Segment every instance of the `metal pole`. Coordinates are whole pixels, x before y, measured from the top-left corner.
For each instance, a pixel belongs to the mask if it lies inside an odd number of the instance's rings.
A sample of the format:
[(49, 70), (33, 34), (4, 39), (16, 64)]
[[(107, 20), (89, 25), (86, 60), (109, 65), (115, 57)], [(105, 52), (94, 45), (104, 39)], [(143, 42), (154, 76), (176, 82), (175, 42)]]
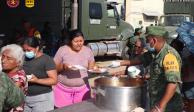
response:
[(72, 29), (77, 29), (78, 27), (78, 4), (77, 0), (74, 0), (73, 4), (72, 5), (72, 9), (71, 22), (71, 29), (74, 30)]

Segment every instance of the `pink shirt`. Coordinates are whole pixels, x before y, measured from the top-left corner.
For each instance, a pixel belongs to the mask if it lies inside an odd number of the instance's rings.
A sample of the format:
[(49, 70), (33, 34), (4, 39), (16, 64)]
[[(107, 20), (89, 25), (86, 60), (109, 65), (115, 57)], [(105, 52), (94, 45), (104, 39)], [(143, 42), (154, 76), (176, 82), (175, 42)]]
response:
[(24, 71), (25, 70), (19, 70), (14, 73), (10, 73), (9, 72), (8, 77), (12, 79), (13, 82), (14, 80), (14, 83), (18, 82), (22, 84), (20, 88), (24, 91), (25, 95), (27, 90), (28, 85), (26, 75)]
[[(9, 73), (8, 76), (11, 80), (12, 78), (12, 80), (15, 84), (17, 82), (21, 83), (21, 87), (20, 87), (23, 91), (26, 96), (27, 90), (28, 85), (26, 75), (24, 71), (25, 70), (19, 70), (14, 73)], [(17, 107), (10, 110), (9, 112), (23, 112), (24, 110), (24, 104), (21, 104), (21, 105)]]
[[(94, 61), (94, 56), (92, 52), (88, 47), (84, 46), (82, 48), (79, 52), (76, 52), (72, 50), (69, 46), (65, 45), (65, 46), (60, 47), (55, 56), (54, 59), (55, 62), (71, 65), (78, 65), (82, 66), (86, 68), (88, 68), (88, 63)], [(88, 75), (87, 70), (67, 70), (69, 71), (64, 71), (59, 74), (58, 77), (58, 81), (60, 82), (66, 86), (74, 87), (74, 86), (78, 87), (83, 85), (87, 82), (84, 82), (84, 80), (87, 81), (87, 77)]]

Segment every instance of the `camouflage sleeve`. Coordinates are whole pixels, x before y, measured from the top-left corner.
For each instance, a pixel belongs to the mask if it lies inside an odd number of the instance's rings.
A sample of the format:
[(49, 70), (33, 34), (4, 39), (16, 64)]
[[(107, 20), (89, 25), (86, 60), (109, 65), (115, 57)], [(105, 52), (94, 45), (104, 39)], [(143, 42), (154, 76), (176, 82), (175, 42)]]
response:
[(164, 58), (163, 62), (164, 70), (165, 75), (167, 82), (172, 82), (176, 83), (177, 82), (181, 82), (181, 65), (178, 60), (176, 56), (174, 54), (170, 53), (168, 53)]
[(3, 73), (0, 74), (5, 76), (3, 76), (4, 78), (4, 83), (7, 84), (6, 87), (7, 91), (6, 92), (7, 97), (6, 98), (5, 104), (5, 108), (11, 108), (16, 107), (20, 105), (24, 102), (24, 94), (23, 92), (19, 87), (15, 86), (15, 85), (11, 80), (11, 78), (10, 80), (8, 76), (7, 78), (7, 75)]
[(144, 67), (148, 66), (152, 60), (152, 54), (149, 52), (145, 52), (144, 54), (136, 58), (136, 59), (140, 60), (143, 64)]

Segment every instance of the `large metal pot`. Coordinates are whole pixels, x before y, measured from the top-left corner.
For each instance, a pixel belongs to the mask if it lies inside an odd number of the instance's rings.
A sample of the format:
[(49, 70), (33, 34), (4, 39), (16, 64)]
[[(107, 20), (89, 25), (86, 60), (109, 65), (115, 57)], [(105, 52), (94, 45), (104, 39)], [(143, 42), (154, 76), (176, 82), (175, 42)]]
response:
[(129, 112), (136, 108), (137, 107), (142, 107), (145, 105), (143, 100), (145, 100), (146, 92), (146, 85), (143, 80), (137, 79), (124, 78), (106, 77), (102, 77), (95, 80), (96, 96), (95, 103), (98, 107), (114, 111), (119, 112)]

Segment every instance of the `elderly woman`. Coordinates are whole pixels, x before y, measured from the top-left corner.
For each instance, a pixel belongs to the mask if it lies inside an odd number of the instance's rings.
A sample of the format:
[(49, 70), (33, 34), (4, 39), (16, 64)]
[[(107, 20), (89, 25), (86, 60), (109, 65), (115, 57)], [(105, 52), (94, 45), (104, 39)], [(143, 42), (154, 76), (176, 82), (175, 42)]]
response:
[(87, 69), (91, 69), (95, 66), (95, 62), (93, 53), (92, 52), (88, 47), (84, 46), (84, 38), (82, 32), (81, 32), (77, 30), (74, 30), (70, 32), (70, 40), (68, 45), (65, 45), (59, 48), (54, 58), (55, 64), (56, 62), (57, 69), (60, 74), (58, 76), (58, 83), (55, 87), (54, 85), (55, 106), (57, 107), (61, 107), (77, 103), (90, 98), (90, 90), (87, 76), (88, 77)]
[[(24, 91), (25, 94), (26, 92), (27, 86), (27, 82), (25, 73), (23, 69), (22, 68), (23, 63), (24, 59), (24, 54), (23, 50), (20, 46), (15, 44), (11, 44), (11, 45), (4, 46), (1, 51), (2, 58), (1, 59), (3, 72), (7, 73), (8, 77), (13, 80), (14, 83)], [(23, 106), (19, 106), (21, 107), (18, 107), (14, 109), (12, 109), (12, 111), (17, 112), (23, 112)]]
[(56, 84), (57, 82), (57, 75), (55, 63), (51, 57), (41, 52), (41, 44), (38, 38), (26, 38), (23, 43), (23, 48), (25, 52), (26, 61), (25, 62), (23, 67), (28, 77), (29, 74), (31, 76), (29, 80), (27, 81), (29, 82), (27, 94), (25, 101), (24, 111), (27, 112), (46, 112), (54, 109), (54, 99), (52, 90), (52, 86)]
[[(133, 44), (134, 42), (133, 49), (131, 49), (131, 57), (129, 58), (133, 59), (140, 56), (141, 55), (145, 52), (146, 52), (145, 48), (146, 46), (145, 42), (146, 43), (144, 38), (142, 38), (138, 36), (134, 36), (133, 39)], [(137, 68), (141, 70), (141, 73), (139, 74), (144, 75), (145, 71), (145, 67), (144, 69), (143, 65), (136, 65)], [(113, 74), (115, 75), (124, 75), (128, 74), (127, 68), (126, 70), (124, 71), (120, 71)], [(129, 66), (127, 66), (128, 69)]]

